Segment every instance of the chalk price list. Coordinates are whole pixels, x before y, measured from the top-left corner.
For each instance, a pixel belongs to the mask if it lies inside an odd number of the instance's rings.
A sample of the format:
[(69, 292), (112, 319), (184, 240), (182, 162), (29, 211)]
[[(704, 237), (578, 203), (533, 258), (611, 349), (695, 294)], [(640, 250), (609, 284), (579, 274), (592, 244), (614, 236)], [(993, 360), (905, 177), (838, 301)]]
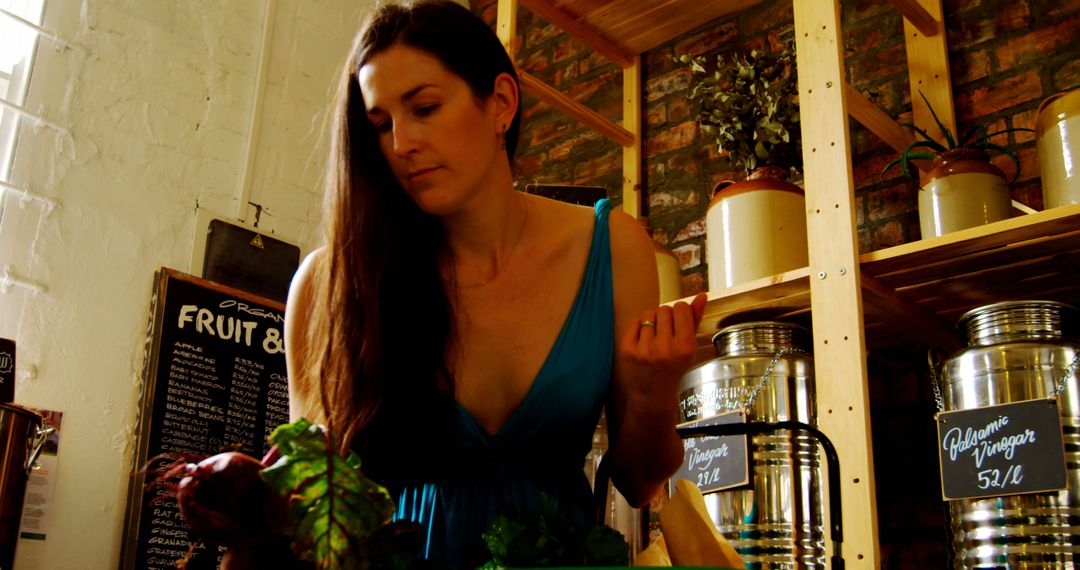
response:
[(161, 451), (196, 453), (203, 452), (212, 444), (211, 425), (221, 421), (225, 412), (215, 403), (222, 389), (217, 372), (216, 359), (205, 354), (202, 348), (183, 342), (175, 342), (173, 348), (171, 358), (168, 364), (168, 380), (166, 384), (165, 407), (162, 425)]
[(258, 455), (254, 444), (257, 440), (255, 432), (256, 426), (256, 411), (261, 388), (261, 376), (266, 365), (244, 357), (236, 357), (233, 362), (233, 369), (229, 392), (229, 401), (228, 412), (225, 419), (225, 436), (229, 442), (243, 442), (242, 450), (251, 455)]
[(288, 377), (278, 373), (271, 373), (267, 385), (266, 418), (264, 428), (264, 441), (268, 439), (275, 428), (283, 424), (289, 423), (288, 396)]

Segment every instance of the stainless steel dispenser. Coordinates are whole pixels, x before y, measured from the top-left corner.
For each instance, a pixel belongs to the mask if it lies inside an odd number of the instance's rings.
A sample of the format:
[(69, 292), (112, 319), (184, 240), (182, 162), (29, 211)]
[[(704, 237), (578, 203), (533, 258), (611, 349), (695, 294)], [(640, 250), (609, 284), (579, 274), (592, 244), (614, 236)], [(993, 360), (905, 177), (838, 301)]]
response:
[[(783, 430), (751, 437), (750, 445), (752, 489), (725, 491), (705, 494), (705, 502), (713, 522), (739, 552), (749, 567), (764, 569), (825, 568), (822, 473), (817, 445), (814, 439), (804, 434)], [(680, 414), (683, 422), (707, 419), (731, 410), (744, 409), (747, 421), (762, 422), (797, 421), (816, 426), (816, 407), (810, 332), (801, 327), (781, 322), (761, 321), (726, 327), (714, 335), (713, 342), (718, 356), (692, 369), (683, 377), (680, 389)]]
[(965, 313), (958, 324), (966, 331), (968, 346), (945, 361), (940, 375), (941, 397), (939, 407), (947, 411), (968, 409), (1057, 396), (1066, 456), (1068, 490), (1042, 493), (950, 501), (950, 525), (954, 555), (953, 568), (989, 568), (1059, 569), (1080, 567), (1080, 392), (1078, 388), (1077, 361), (1080, 356), (1080, 343), (1066, 331), (1067, 318), (1075, 317), (1075, 309), (1060, 303), (1044, 301), (1013, 301), (984, 306)]
[(0, 570), (10, 570), (14, 562), (14, 552), (17, 541), (25, 490), (30, 471), (36, 462), (51, 428), (43, 427), (43, 421), (40, 415), (29, 410), (10, 404), (0, 404)]

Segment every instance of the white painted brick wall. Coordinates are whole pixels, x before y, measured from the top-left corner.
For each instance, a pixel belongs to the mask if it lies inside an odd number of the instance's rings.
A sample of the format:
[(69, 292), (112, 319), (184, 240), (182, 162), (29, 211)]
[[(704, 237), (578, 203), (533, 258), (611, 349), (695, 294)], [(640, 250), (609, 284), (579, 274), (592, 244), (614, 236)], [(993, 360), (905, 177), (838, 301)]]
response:
[[(38, 205), (6, 198), (0, 229), (0, 265), (10, 265), (15, 275), (48, 287), (43, 295), (16, 288), (0, 294), (0, 336), (17, 339), (19, 368), (16, 403), (65, 412), (55, 500), (46, 542), (20, 541), (15, 567), (21, 570), (105, 569), (118, 567), (135, 425), (152, 274), (162, 265), (186, 270), (193, 236), (196, 203), (230, 217), (236, 213), (245, 170), (266, 0), (49, 0), (44, 24), (75, 44), (71, 51), (59, 51), (42, 42), (26, 106), (71, 129), (66, 135), (25, 125), (12, 176), (14, 183), (59, 200), (62, 205), (46, 217)], [(256, 150), (251, 199), (267, 208), (260, 225), (309, 251), (317, 238), (321, 171), (325, 162), (323, 119), (335, 75), (370, 0), (278, 0)]]

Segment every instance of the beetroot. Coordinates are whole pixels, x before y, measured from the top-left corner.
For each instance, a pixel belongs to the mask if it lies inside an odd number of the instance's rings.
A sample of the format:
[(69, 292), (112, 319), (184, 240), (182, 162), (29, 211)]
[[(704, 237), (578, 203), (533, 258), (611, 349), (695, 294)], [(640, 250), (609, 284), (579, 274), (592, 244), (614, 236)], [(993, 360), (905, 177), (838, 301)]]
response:
[(225, 452), (207, 458), (197, 463), (187, 463), (181, 467), (186, 475), (178, 483), (176, 497), (180, 510), (194, 537), (211, 544), (228, 545), (255, 540), (271, 535), (283, 515), (281, 500), (262, 480), (260, 473), (264, 466), (259, 460), (239, 452)]

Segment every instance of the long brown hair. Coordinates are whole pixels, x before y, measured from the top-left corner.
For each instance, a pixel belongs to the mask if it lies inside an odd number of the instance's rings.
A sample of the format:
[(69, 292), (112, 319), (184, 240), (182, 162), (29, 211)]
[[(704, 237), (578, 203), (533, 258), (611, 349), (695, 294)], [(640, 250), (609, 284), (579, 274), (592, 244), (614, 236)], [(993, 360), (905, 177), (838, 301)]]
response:
[[(478, 100), (492, 95), (496, 76), (505, 72), (517, 79), (514, 67), (494, 32), (470, 11), (448, 0), (426, 0), (379, 6), (358, 34), (341, 75), (335, 102), (324, 209), (325, 254), (314, 269), (314, 293), (305, 354), (301, 355), (300, 378), (293, 378), (301, 394), (321, 394), (320, 410), (312, 400), (304, 415), (323, 419), (331, 428), (339, 449), (347, 449), (359, 435), (361, 448), (380, 429), (399, 431), (417, 418), (447, 411), (454, 382), (446, 364), (447, 346), (454, 334), (453, 305), (438, 270), (446, 239), (439, 219), (420, 210), (397, 183), (379, 146), (374, 126), (369, 121), (357, 78), (360, 67), (393, 45), (409, 45), (439, 59), (446, 68), (463, 79)], [(521, 105), (505, 135), (507, 152), (512, 159), (517, 143)], [(396, 418), (413, 418), (404, 423)]]

